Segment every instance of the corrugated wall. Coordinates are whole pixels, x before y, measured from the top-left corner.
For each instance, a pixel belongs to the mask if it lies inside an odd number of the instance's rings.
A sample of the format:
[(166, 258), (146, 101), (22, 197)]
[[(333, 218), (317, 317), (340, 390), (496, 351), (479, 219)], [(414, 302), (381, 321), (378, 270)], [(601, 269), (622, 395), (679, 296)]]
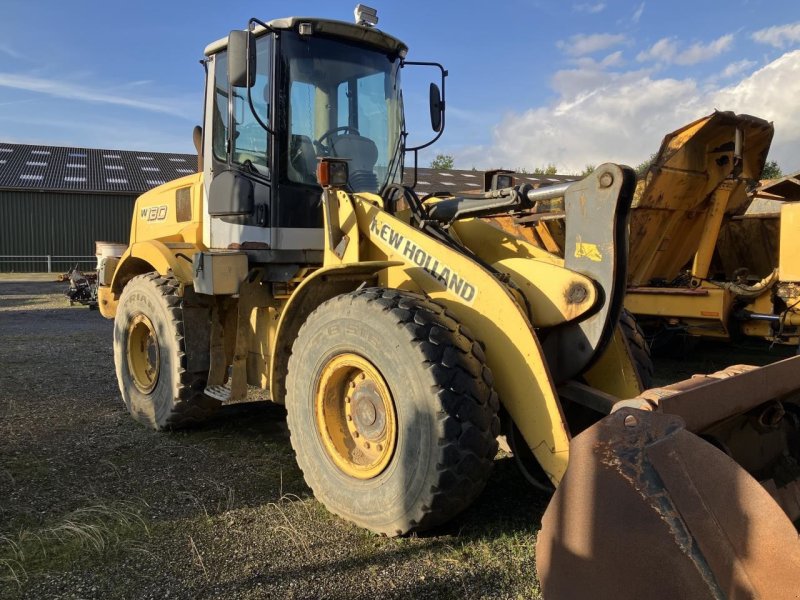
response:
[[(95, 240), (128, 243), (133, 208), (136, 197), (131, 195), (114, 195), (0, 190), (0, 272), (44, 271), (43, 263), (33, 264), (12, 263), (1, 257), (9, 255), (91, 256), (95, 253)], [(66, 264), (53, 264), (53, 272), (67, 271)]]

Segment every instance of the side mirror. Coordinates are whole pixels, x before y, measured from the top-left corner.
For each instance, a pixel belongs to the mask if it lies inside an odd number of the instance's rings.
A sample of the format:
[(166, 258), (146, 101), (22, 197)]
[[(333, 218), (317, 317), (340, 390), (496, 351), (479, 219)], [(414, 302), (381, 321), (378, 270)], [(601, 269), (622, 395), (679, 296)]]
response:
[(234, 30), (230, 32), (228, 39), (228, 79), (230, 87), (243, 87), (250, 88), (255, 84), (256, 66), (255, 37), (251, 31)]
[(444, 108), (439, 87), (435, 83), (431, 83), (429, 90), (430, 116), (432, 129), (436, 132), (440, 132), (442, 127), (442, 120)]

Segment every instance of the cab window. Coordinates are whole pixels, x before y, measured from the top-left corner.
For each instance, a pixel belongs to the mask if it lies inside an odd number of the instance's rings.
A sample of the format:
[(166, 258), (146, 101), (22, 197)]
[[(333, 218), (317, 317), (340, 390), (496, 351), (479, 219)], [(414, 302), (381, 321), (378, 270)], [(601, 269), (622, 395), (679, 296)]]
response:
[[(268, 133), (255, 118), (248, 101), (246, 88), (233, 87), (231, 97), (231, 161), (236, 164), (252, 166), (264, 175), (269, 163), (270, 141)], [(257, 68), (255, 83), (250, 92), (254, 110), (263, 122), (269, 125), (270, 105), (270, 77), (272, 46), (272, 36), (263, 36), (256, 39)]]

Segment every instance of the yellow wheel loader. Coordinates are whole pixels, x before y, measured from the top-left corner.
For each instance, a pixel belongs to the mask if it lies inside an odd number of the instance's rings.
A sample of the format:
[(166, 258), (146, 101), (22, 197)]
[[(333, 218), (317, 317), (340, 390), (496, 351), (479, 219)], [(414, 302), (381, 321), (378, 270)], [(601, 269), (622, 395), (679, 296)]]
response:
[(761, 369), (737, 367), (656, 390), (644, 390), (648, 362), (634, 324), (623, 312), (629, 212), (636, 180), (630, 168), (607, 163), (563, 191), (569, 252), (560, 258), (481, 219), (527, 209), (550, 193), (521, 186), (496, 190), (478, 198), (424, 197), (401, 184), (404, 153), (419, 150), (406, 147), (400, 79), (403, 68), (437, 69), (442, 81), (430, 87), (431, 124), (438, 137), (444, 126), (444, 69), (438, 64), (406, 61), (406, 45), (375, 28), (376, 13), (359, 5), (356, 24), (312, 18), (257, 21), (206, 48), (205, 124), (196, 134), (201, 172), (158, 187), (137, 199), (128, 251), (101, 266), (99, 300), (103, 315), (114, 320), (114, 351), (121, 396), (134, 418), (155, 429), (181, 427), (209, 416), (221, 403), (244, 399), (249, 385), (267, 389), (271, 400), (286, 405), (292, 444), (309, 487), (328, 509), (374, 532), (391, 536), (429, 529), (454, 517), (484, 489), (495, 455), (502, 422), (527, 476), (542, 487), (556, 488), (537, 541), (537, 568), (545, 598), (791, 598), (800, 590), (800, 549), (793, 521), (800, 513), (794, 468), (798, 455), (800, 365), (795, 358)]

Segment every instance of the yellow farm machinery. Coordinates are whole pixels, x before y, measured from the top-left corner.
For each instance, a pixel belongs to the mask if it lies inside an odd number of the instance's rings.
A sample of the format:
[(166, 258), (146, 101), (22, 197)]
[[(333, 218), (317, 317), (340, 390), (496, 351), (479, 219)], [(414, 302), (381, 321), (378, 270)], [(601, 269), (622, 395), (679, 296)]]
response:
[[(484, 490), (497, 450), (497, 436), (504, 432), (527, 479), (554, 492), (537, 542), (537, 566), (545, 598), (791, 598), (800, 590), (800, 544), (792, 521), (800, 516), (800, 494), (795, 473), (800, 451), (800, 365), (795, 358), (760, 369), (741, 366), (648, 391), (651, 364), (636, 324), (623, 309), (629, 266), (628, 235), (636, 179), (630, 168), (609, 163), (559, 191), (512, 185), (474, 197), (421, 197), (401, 181), (406, 148), (400, 78), (403, 68), (432, 68), (442, 80), (430, 86), (431, 125), (438, 138), (444, 126), (444, 70), (439, 64), (408, 62), (406, 45), (377, 29), (375, 12), (359, 5), (356, 24), (313, 18), (257, 20), (206, 48), (205, 123), (196, 133), (201, 172), (162, 185), (137, 199), (128, 249), (120, 259), (106, 259), (100, 270), (99, 303), (103, 315), (114, 320), (114, 354), (121, 396), (134, 418), (157, 430), (180, 427), (205, 419), (223, 403), (243, 399), (249, 385), (267, 389), (271, 401), (286, 405), (292, 445), (308, 486), (329, 510), (377, 533), (393, 536), (429, 529), (456, 516)], [(566, 253), (561, 256), (497, 227), (486, 218), (520, 213), (563, 196)]]

